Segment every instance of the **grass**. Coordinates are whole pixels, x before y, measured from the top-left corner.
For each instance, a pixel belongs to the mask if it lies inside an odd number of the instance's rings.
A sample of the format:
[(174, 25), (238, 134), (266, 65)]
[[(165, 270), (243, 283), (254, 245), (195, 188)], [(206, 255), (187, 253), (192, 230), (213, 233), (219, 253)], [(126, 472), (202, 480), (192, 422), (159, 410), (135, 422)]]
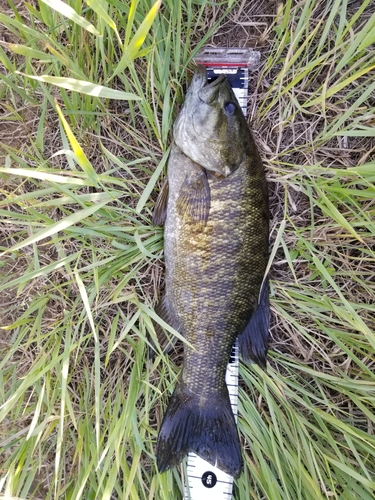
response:
[(36, 1), (21, 3), (1, 0), (0, 85), (0, 143), (2, 163), (0, 170), (1, 319), (0, 360), (0, 499), (182, 499), (182, 468), (160, 475), (156, 472), (154, 450), (158, 428), (181, 365), (181, 352), (170, 358), (161, 352), (153, 360), (148, 357), (149, 337), (155, 341), (153, 309), (163, 284), (162, 231), (151, 224), (152, 209), (168, 157), (171, 126), (190, 77), (194, 53), (204, 43), (241, 45), (257, 43), (262, 53), (262, 68), (251, 80), (250, 119), (268, 174), (271, 195), (273, 260), (271, 270), (272, 339), (267, 374), (254, 366), (241, 366), (239, 424), (246, 469), (235, 485), (235, 500), (262, 499), (372, 499), (375, 486), (374, 392), (375, 314), (375, 222), (375, 138), (374, 134), (375, 8), (370, 0), (355, 4), (346, 0), (282, 2), (276, 13), (267, 1), (249, 2), (163, 1)]

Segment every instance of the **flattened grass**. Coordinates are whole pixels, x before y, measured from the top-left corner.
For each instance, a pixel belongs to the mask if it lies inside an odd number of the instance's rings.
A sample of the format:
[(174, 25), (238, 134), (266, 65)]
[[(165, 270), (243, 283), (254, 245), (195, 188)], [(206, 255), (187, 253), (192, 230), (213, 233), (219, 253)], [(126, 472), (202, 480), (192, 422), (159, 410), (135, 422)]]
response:
[[(1, 315), (0, 360), (0, 494), (8, 498), (182, 499), (182, 467), (159, 476), (155, 468), (154, 446), (161, 418), (181, 364), (181, 351), (171, 358), (161, 352), (153, 359), (148, 358), (149, 338), (157, 344), (151, 318), (163, 283), (162, 230), (151, 226), (151, 214), (157, 189), (167, 161), (171, 125), (188, 80), (193, 54), (217, 32), (237, 33), (231, 45), (259, 41), (263, 63), (251, 101), (252, 126), (270, 176), (273, 259), (271, 270), (272, 314), (270, 365), (266, 374), (256, 367), (241, 366), (239, 426), (244, 451), (245, 471), (236, 483), (234, 499), (372, 499), (375, 488), (374, 391), (374, 322), (375, 163), (374, 120), (375, 14), (370, 0), (355, 8), (347, 0), (284, 2), (277, 13), (267, 9), (267, 3), (152, 2), (76, 1), (42, 1), (17, 5), (9, 1), (0, 17), (5, 36), (0, 48), (1, 147), (3, 162), (0, 172)], [(241, 33), (250, 25), (251, 34)]]

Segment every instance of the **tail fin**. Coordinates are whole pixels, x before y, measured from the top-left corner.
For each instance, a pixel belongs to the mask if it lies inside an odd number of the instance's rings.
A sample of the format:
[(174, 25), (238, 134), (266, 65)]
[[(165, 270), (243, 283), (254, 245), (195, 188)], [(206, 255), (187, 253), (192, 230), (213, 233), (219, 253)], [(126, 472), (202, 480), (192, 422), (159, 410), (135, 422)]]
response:
[(177, 386), (172, 396), (160, 429), (156, 450), (157, 464), (159, 472), (163, 472), (174, 466), (178, 465), (188, 452), (193, 452), (214, 466), (235, 477), (239, 477), (243, 465), (238, 434), (231, 406), (227, 388), (220, 393), (216, 393), (205, 400), (202, 396), (191, 393), (181, 381)]

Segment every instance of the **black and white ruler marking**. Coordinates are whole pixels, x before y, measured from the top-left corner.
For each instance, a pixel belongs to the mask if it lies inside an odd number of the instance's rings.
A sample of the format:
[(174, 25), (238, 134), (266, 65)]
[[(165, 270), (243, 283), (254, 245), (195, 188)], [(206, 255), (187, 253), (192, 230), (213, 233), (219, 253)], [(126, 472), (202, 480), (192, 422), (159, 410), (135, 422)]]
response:
[[(260, 53), (248, 48), (216, 48), (204, 47), (195, 58), (196, 64), (203, 64), (207, 69), (209, 81), (224, 73), (232, 87), (245, 116), (247, 112), (248, 84), (249, 71), (256, 69), (259, 65), (260, 59)], [(189, 453), (187, 463), (187, 475), (185, 487), (185, 500), (228, 500), (232, 499), (233, 477), (207, 462), (193, 453)], [(238, 345), (237, 340), (233, 347), (226, 373), (226, 379), (233, 412), (237, 423), (238, 399), (238, 368), (239, 364), (238, 351)]]

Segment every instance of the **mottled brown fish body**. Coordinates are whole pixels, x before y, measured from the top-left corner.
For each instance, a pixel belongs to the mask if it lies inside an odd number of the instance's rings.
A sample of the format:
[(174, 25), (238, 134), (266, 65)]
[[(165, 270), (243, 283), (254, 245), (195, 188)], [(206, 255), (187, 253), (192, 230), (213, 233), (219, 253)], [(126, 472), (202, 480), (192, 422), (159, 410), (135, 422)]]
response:
[[(170, 323), (179, 330), (193, 347), (184, 346), (184, 363), (181, 376), (163, 422), (158, 440), (157, 455), (159, 470), (163, 471), (179, 462), (187, 452), (192, 451), (232, 475), (238, 476), (242, 467), (240, 446), (225, 381), (225, 371), (234, 341), (239, 336), (245, 358), (251, 358), (264, 366), (267, 347), (268, 323), (255, 330), (251, 327), (252, 317), (256, 316), (255, 325), (267, 314), (267, 300), (265, 291), (260, 308), (258, 304), (268, 258), (268, 199), (264, 169), (246, 122), (230, 87), (224, 78), (210, 88), (205, 80), (203, 87), (208, 100), (205, 106), (220, 108), (210, 132), (204, 137), (195, 138), (193, 149), (204, 148), (204, 154), (196, 151), (189, 155), (188, 131), (181, 131), (181, 117), (175, 125), (175, 140), (168, 165), (168, 177), (169, 191), (165, 225), (166, 290), (162, 306)], [(236, 129), (227, 141), (228, 131), (234, 121)], [(189, 104), (188, 95), (180, 116)], [(209, 163), (210, 154), (216, 159), (214, 165)], [(183, 127), (189, 126), (189, 119), (184, 119)], [(204, 71), (198, 68), (198, 80)], [(219, 157), (223, 158), (222, 165), (217, 161)], [(200, 160), (200, 165), (190, 157)], [(193, 117), (192, 128), (196, 130)]]

